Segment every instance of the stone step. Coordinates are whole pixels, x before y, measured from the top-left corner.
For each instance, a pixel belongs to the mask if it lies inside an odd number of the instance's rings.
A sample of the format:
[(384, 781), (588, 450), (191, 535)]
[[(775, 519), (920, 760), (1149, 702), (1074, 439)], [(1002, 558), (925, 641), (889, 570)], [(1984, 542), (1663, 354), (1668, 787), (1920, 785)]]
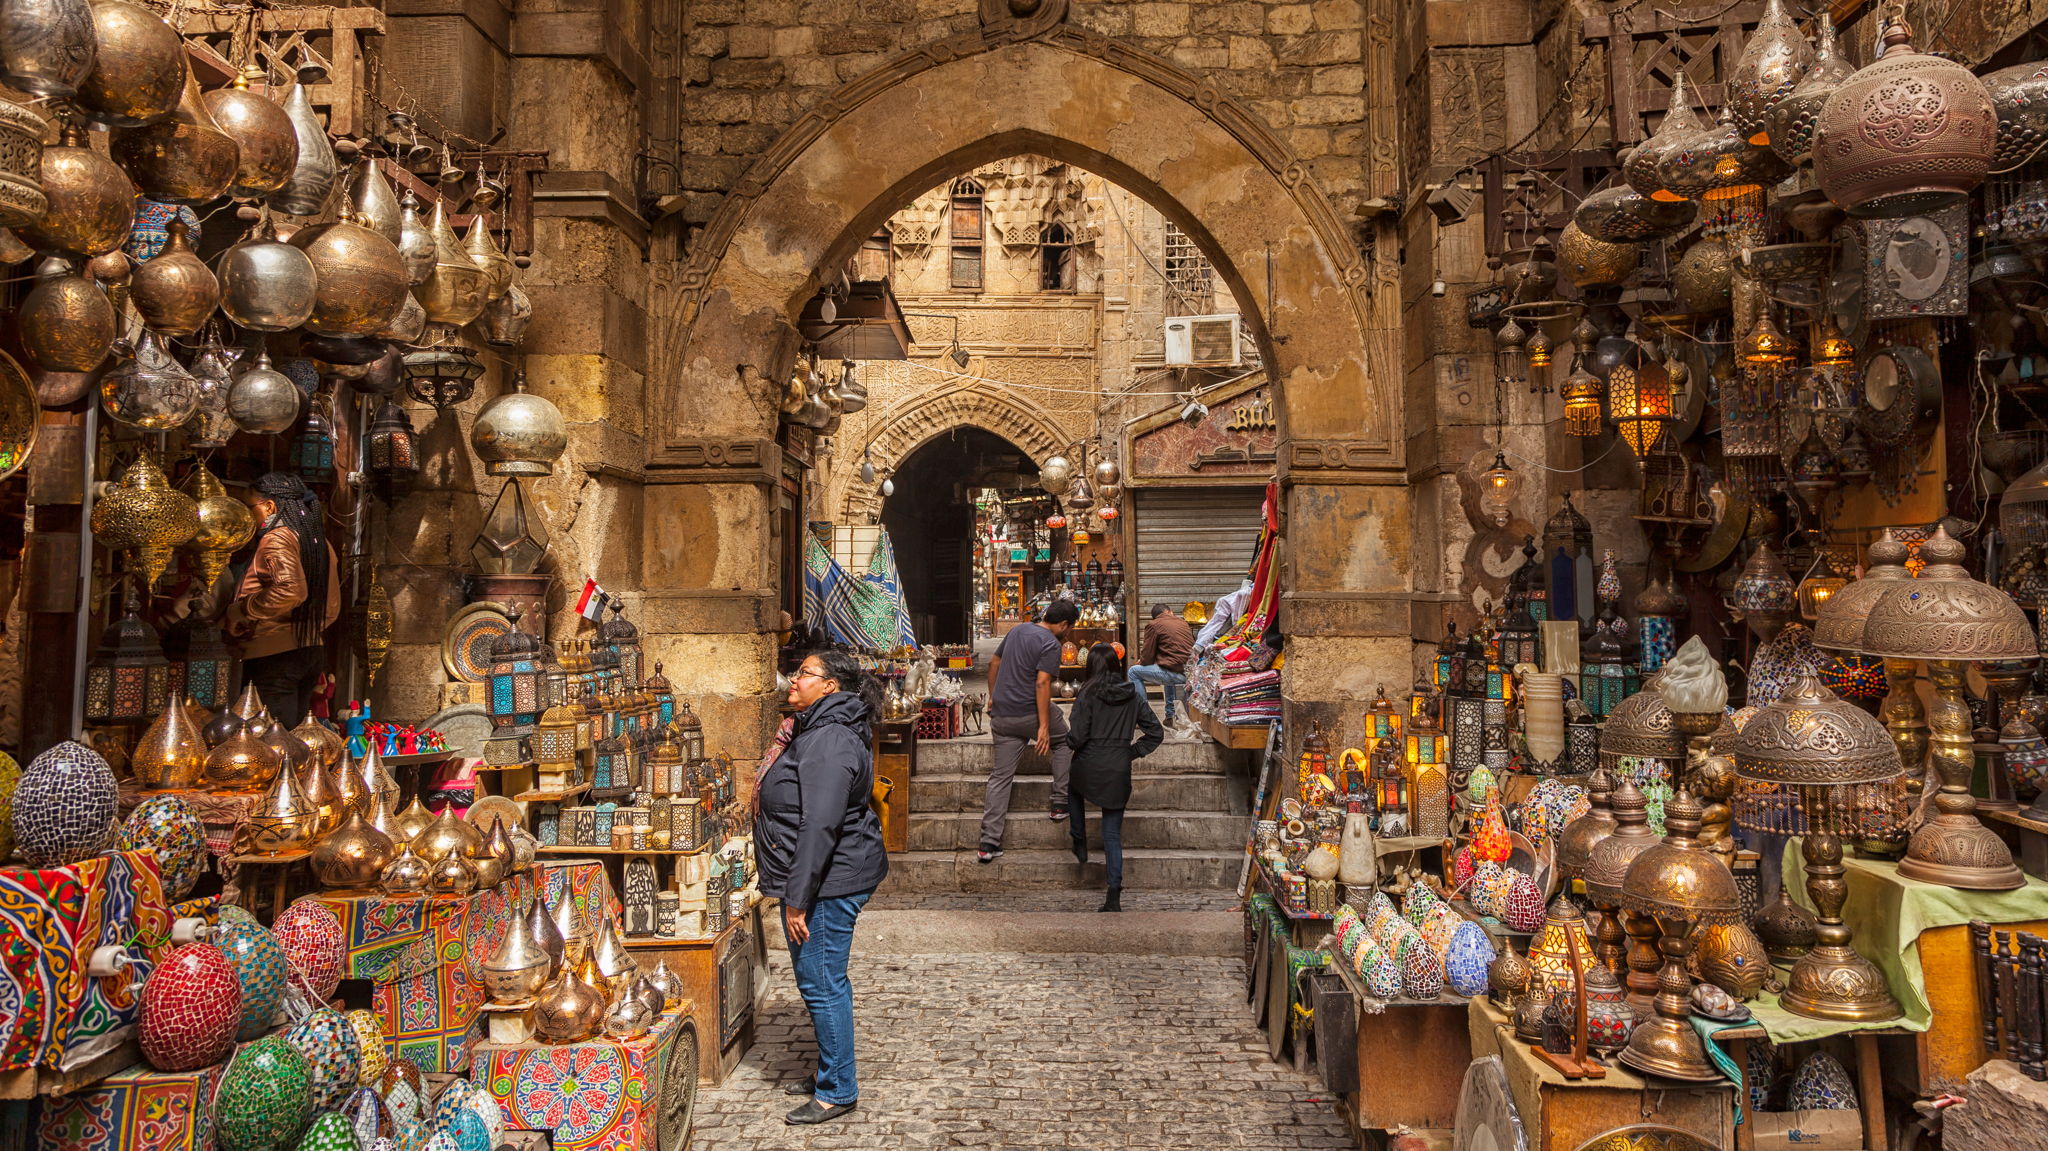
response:
[[(1247, 819), (1221, 812), (1133, 810), (1126, 811), (1121, 837), (1126, 848), (1152, 848), (1227, 852), (1234, 848), (1241, 850), (1249, 831)], [(909, 818), (909, 847), (914, 851), (973, 850), (979, 846), (980, 813), (913, 814)], [(1043, 808), (1027, 810), (1014, 809), (1004, 831), (1005, 848), (1070, 850), (1071, 839), (1066, 823), (1048, 819)], [(1089, 843), (1099, 849), (1101, 840), (1099, 819), (1091, 812), (1088, 822)]]
[[(1085, 868), (1076, 864), (1068, 850), (1012, 850), (991, 864), (979, 864), (973, 851), (915, 851), (890, 855), (890, 871), (882, 891), (992, 891), (1059, 888), (1101, 888), (1107, 879), (1099, 851)], [(1245, 858), (1241, 849), (1226, 853), (1162, 849), (1134, 849), (1124, 852), (1125, 887), (1148, 890), (1234, 889)]]
[[(1136, 769), (1155, 774), (1169, 773), (1234, 772), (1248, 774), (1251, 753), (1230, 751), (1211, 741), (1170, 740), (1136, 763)], [(993, 761), (993, 743), (985, 736), (943, 740), (919, 741), (917, 753), (917, 771), (920, 778), (925, 774), (978, 774), (985, 777)], [(1036, 756), (1027, 750), (1020, 764), (1019, 775), (1050, 775), (1050, 758)]]
[[(1128, 808), (1154, 810), (1229, 811), (1249, 803), (1237, 795), (1245, 789), (1224, 775), (1134, 772)], [(980, 813), (985, 801), (986, 771), (966, 774), (919, 774), (910, 781), (911, 808), (914, 813)], [(1052, 785), (1051, 775), (1018, 778), (1013, 782), (1010, 805), (1013, 812), (1044, 812), (1048, 807)]]

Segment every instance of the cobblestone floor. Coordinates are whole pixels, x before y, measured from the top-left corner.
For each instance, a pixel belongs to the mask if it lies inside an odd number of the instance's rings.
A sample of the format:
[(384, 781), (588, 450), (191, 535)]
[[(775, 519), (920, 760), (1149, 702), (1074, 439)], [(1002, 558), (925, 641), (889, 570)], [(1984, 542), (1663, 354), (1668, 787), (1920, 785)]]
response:
[(1309, 1077), (1269, 1061), (1242, 999), (1240, 965), (1236, 959), (1016, 954), (853, 957), (862, 1106), (855, 1114), (816, 1128), (791, 1128), (781, 1118), (799, 1100), (782, 1094), (782, 1085), (809, 1072), (814, 1056), (810, 1025), (789, 975), (786, 953), (773, 953), (772, 988), (751, 1053), (725, 1085), (700, 1092), (695, 1151), (763, 1151), (767, 1149), (948, 1148), (1186, 1151), (1333, 1149), (1355, 1146), (1329, 1101)]

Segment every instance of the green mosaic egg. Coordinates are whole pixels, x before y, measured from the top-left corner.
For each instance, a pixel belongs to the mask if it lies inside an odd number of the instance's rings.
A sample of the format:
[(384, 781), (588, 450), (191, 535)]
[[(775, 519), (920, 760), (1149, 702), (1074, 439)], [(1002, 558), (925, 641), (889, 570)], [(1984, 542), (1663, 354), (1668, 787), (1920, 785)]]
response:
[(270, 1036), (249, 1043), (238, 1052), (222, 1076), (214, 1107), (217, 1142), (223, 1151), (282, 1151), (293, 1146), (294, 1139), (304, 1127), (310, 1106), (311, 1070), (304, 1056), (280, 1037)]
[(338, 1112), (330, 1111), (318, 1116), (308, 1128), (297, 1144), (297, 1151), (358, 1151), (358, 1144), (353, 1130), (345, 1116)]

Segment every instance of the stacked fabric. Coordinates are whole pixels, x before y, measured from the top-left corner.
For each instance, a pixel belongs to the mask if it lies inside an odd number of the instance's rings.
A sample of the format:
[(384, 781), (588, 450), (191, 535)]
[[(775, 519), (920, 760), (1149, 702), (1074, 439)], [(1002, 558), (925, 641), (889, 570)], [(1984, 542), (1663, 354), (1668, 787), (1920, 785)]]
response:
[(1275, 670), (1228, 677), (1220, 684), (1218, 718), (1222, 723), (1233, 725), (1268, 724), (1278, 722), (1281, 717), (1280, 673)]

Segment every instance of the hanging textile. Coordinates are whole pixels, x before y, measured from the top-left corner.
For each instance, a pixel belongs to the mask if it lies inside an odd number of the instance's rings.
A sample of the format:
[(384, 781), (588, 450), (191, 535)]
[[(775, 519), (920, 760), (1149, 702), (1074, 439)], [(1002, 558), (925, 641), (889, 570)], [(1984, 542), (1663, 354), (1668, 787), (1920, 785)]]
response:
[(869, 653), (881, 653), (900, 646), (916, 646), (890, 539), (884, 532), (863, 574), (856, 576), (841, 568), (814, 534), (806, 539), (803, 611), (806, 619), (823, 630), (828, 639)]
[(1256, 645), (1275, 620), (1279, 597), (1279, 579), (1276, 560), (1278, 541), (1277, 484), (1268, 484), (1262, 510), (1263, 524), (1250, 574), (1254, 589), (1244, 605), (1244, 611), (1226, 630), (1215, 646), (1225, 652)]

